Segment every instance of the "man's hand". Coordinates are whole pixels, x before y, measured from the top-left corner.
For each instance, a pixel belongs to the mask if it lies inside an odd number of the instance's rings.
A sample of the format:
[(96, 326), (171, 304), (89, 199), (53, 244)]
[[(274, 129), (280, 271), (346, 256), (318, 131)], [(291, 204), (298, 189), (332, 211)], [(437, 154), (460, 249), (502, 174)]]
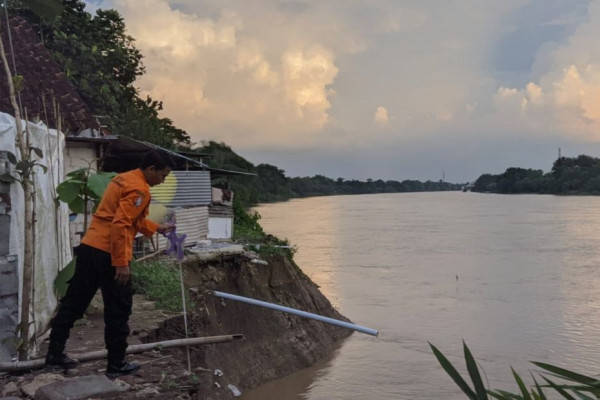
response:
[(175, 229), (175, 225), (171, 223), (162, 223), (164, 224), (160, 224), (157, 229), (158, 232), (161, 233), (165, 234)]
[(129, 265), (125, 267), (119, 266), (113, 268), (115, 268), (115, 279), (119, 284), (124, 285), (128, 283), (131, 274)]

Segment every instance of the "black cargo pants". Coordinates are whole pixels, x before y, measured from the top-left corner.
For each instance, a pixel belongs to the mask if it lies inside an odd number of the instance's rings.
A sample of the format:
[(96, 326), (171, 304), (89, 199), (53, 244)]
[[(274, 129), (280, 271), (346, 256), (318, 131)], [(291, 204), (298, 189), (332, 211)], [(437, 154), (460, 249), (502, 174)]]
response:
[(129, 332), (128, 320), (132, 310), (132, 291), (131, 280), (125, 285), (119, 284), (115, 279), (115, 267), (112, 266), (110, 254), (82, 243), (76, 250), (77, 261), (74, 275), (71, 280), (66, 294), (61, 300), (56, 316), (52, 319), (49, 349), (49, 353), (60, 354), (64, 351), (69, 332), (76, 320), (81, 318), (89, 305), (98, 288), (101, 288), (104, 305), (105, 343), (108, 352), (108, 363), (119, 364), (124, 360)]

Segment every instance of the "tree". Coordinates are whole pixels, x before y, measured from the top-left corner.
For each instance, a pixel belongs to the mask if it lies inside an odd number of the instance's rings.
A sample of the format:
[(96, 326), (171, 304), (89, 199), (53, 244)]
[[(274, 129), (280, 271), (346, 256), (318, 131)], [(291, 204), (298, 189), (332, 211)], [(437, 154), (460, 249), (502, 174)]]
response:
[(191, 143), (189, 135), (185, 131), (174, 126), (170, 119), (160, 117), (159, 113), (162, 109), (162, 103), (149, 97), (141, 98), (138, 89), (134, 86), (136, 79), (145, 73), (141, 53), (135, 46), (135, 39), (127, 34), (124, 20), (116, 10), (97, 10), (95, 17), (85, 10), (85, 2), (78, 0), (62, 0), (62, 11), (59, 17), (50, 22), (33, 13), (27, 8), (13, 6), (15, 10), (40, 28), (40, 33), (45, 45), (52, 53), (55, 59), (63, 68), (67, 77), (77, 88), (80, 95), (102, 124), (114, 134), (128, 136), (170, 148), (179, 146), (188, 147)]

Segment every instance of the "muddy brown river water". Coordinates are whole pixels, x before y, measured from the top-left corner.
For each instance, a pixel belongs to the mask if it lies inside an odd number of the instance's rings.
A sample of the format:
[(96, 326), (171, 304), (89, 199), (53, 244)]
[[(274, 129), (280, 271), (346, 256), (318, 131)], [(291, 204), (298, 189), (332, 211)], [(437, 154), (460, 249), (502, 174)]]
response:
[(491, 387), (517, 391), (510, 372), (510, 365), (527, 377), (527, 370), (535, 370), (529, 360), (549, 362), (590, 374), (600, 374), (600, 197), (589, 196), (503, 195), (450, 192), (320, 197), (308, 198), (258, 206), (257, 210), (262, 216), (261, 224), (269, 232), (288, 239), (299, 248), (295, 260), (340, 311), (356, 323), (381, 330), (379, 338), (356, 333), (342, 343), (337, 351), (318, 365), (244, 394), (244, 400), (399, 399), (464, 399), (459, 390), (441, 368), (428, 347), (428, 340), (438, 346), (463, 372), (462, 339), (470, 346)]

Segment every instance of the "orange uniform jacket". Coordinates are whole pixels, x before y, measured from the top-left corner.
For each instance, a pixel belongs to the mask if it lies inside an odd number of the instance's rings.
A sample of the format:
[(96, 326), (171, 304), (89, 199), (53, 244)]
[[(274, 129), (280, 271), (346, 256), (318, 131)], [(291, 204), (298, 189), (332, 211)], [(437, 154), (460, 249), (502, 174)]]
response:
[(82, 241), (86, 245), (102, 250), (111, 254), (112, 265), (116, 267), (127, 267), (132, 257), (132, 248), (135, 235), (140, 232), (147, 236), (152, 236), (159, 226), (146, 218), (150, 201), (150, 188), (141, 170), (136, 169), (115, 176), (107, 187), (90, 225)]

